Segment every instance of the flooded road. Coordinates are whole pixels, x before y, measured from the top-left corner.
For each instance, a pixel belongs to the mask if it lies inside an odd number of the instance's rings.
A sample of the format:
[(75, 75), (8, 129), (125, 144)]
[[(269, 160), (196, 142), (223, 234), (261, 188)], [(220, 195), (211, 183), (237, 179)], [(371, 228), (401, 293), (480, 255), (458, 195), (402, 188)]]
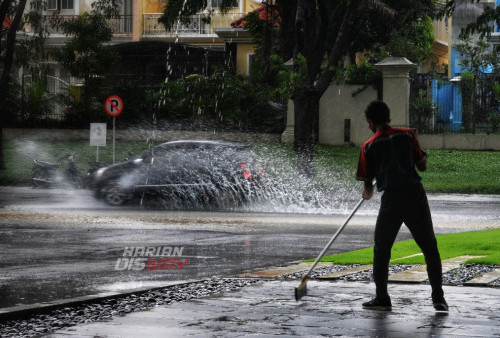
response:
[[(111, 208), (97, 201), (85, 190), (41, 190), (19, 187), (0, 187), (0, 244), (3, 253), (0, 259), (0, 307), (19, 305), (162, 284), (172, 281), (180, 281), (219, 276), (233, 276), (252, 269), (280, 265), (316, 256), (357, 201), (346, 200), (346, 209), (333, 214), (308, 213), (301, 209), (297, 213), (259, 212), (262, 206), (252, 205), (243, 209), (220, 212), (192, 211), (168, 211), (151, 208), (147, 210), (138, 206)], [(500, 198), (495, 196), (429, 195), (437, 234), (500, 227)], [(372, 246), (373, 227), (380, 197), (363, 206), (328, 253), (342, 252)], [(148, 268), (148, 257), (144, 253), (149, 250), (164, 250), (168, 248), (182, 248), (182, 254), (161, 268)], [(397, 240), (412, 238), (404, 226)], [(132, 258), (141, 259), (143, 264), (130, 263)]]

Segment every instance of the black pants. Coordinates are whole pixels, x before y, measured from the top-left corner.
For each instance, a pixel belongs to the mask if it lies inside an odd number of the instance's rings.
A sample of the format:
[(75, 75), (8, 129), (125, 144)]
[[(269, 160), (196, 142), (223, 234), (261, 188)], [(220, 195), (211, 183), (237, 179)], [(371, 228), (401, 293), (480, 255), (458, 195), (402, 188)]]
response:
[(424, 255), (430, 284), (432, 288), (432, 299), (436, 300), (443, 297), (442, 282), (442, 268), (441, 261), (433, 228), (431, 215), (425, 190), (421, 183), (412, 187), (401, 190), (383, 192), (380, 209), (375, 230), (375, 239), (373, 273), (374, 279), (376, 286), (376, 293), (378, 297), (387, 297), (388, 293), (387, 288), (389, 265), (391, 254), (391, 250), (402, 223), (408, 227), (415, 241), (422, 251)]

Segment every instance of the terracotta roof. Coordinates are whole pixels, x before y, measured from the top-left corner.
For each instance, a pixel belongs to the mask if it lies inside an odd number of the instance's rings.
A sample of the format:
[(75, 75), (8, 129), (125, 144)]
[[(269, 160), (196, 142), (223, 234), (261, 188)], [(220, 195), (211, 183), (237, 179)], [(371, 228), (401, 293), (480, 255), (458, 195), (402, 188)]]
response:
[(5, 16), (3, 21), (3, 25), (2, 28), (6, 28), (6, 29), (10, 28), (10, 27), (12, 23), (12, 21), (9, 17)]
[(247, 18), (250, 13), (258, 13), (261, 20), (266, 20), (266, 15), (267, 17), (267, 21), (273, 23), (274, 27), (279, 27), (280, 25), (281, 19), (277, 10), (271, 7), (271, 13), (268, 13), (268, 11), (266, 11), (266, 7), (267, 6), (263, 5), (253, 11), (234, 21), (230, 24), (232, 28), (243, 28), (243, 27), (247, 21)]

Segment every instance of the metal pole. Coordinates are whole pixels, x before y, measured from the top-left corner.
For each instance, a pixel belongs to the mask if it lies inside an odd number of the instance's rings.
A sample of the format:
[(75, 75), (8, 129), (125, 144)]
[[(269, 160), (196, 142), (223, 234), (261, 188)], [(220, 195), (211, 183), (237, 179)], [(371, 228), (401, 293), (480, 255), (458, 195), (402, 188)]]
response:
[(115, 164), (115, 117), (113, 117), (113, 164)]

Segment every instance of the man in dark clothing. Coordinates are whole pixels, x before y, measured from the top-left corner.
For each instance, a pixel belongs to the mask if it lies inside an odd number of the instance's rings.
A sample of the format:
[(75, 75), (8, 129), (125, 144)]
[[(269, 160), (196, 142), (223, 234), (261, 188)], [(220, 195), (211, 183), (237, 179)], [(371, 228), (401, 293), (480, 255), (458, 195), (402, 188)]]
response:
[(361, 198), (368, 200), (372, 198), (374, 189), (373, 179), (376, 179), (377, 190), (384, 192), (381, 198), (381, 204), (375, 228), (375, 237), (373, 271), (373, 276), (376, 287), (376, 297), (370, 301), (363, 303), (363, 308), (390, 311), (392, 306), (387, 288), (390, 256), (391, 250), (402, 223), (408, 227), (414, 239), (424, 254), (430, 284), (432, 288), (432, 299), (435, 309), (439, 311), (448, 311), (448, 306), (445, 300), (442, 285), (442, 270), (441, 261), (434, 232), (427, 196), (415, 167), (421, 171), (426, 171), (427, 154), (420, 148), (416, 134), (413, 130), (406, 128), (394, 128), (390, 126), (390, 112), (388, 107), (383, 101), (372, 101), (364, 112), (370, 129), (376, 134), (365, 142), (360, 153), (356, 178), (365, 182)]

